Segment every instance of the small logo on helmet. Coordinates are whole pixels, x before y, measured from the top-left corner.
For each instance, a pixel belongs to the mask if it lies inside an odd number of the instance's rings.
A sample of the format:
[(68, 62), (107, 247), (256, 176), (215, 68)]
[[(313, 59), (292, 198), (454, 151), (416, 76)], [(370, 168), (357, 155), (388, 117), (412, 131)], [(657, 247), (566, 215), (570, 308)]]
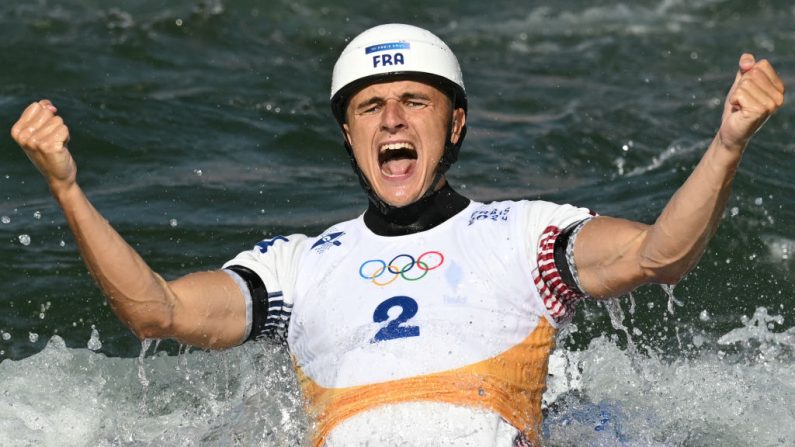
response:
[(410, 42), (392, 42), (390, 43), (384, 43), (371, 46), (365, 48), (365, 54), (369, 54), (377, 52), (392, 50), (410, 49)]

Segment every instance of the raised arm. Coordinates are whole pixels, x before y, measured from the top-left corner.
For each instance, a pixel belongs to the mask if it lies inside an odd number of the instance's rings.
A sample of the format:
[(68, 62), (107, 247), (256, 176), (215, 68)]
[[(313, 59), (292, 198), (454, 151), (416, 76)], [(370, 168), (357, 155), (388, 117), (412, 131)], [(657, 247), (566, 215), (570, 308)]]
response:
[(76, 165), (66, 145), (69, 140), (69, 130), (50, 101), (42, 100), (28, 106), (10, 132), (12, 136), (46, 179), (52, 193), (62, 209), (89, 270), (107, 297), (111, 308), (121, 321), (140, 338), (173, 338), (192, 345), (210, 348), (223, 348), (239, 344), (244, 336), (246, 321), (245, 302), (239, 288), (229, 275), (222, 271), (195, 273), (169, 283), (149, 268), (145, 262), (120, 236), (90, 203), (76, 181)]
[(621, 219), (599, 217), (586, 224), (576, 239), (574, 254), (581, 285), (586, 292), (595, 297), (615, 297), (646, 283), (675, 284), (695, 266), (702, 255), (710, 238), (716, 230), (726, 204), (734, 177), (744, 151), (750, 139), (784, 102), (784, 86), (774, 69), (766, 60), (756, 61), (751, 54), (742, 54), (736, 78), (726, 98), (720, 129), (702, 158), (690, 176), (670, 200), (654, 224), (649, 226)]

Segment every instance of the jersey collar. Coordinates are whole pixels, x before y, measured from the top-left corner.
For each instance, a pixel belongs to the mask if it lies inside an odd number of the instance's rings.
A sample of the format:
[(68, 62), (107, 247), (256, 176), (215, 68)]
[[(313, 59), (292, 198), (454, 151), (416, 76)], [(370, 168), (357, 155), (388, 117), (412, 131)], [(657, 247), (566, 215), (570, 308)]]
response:
[(461, 211), (469, 205), (470, 200), (454, 191), (446, 182), (441, 189), (413, 203), (403, 207), (392, 207), (384, 212), (370, 202), (368, 207), (363, 216), (365, 225), (374, 233), (380, 236), (400, 236), (428, 230), (435, 227)]

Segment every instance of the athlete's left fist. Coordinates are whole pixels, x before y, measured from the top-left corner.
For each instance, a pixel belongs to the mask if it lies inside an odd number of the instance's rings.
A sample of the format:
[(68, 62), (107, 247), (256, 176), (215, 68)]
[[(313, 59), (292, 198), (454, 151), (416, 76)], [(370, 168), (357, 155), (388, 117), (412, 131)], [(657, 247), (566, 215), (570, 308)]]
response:
[(739, 68), (734, 82), (728, 94), (725, 102), (721, 125), (718, 135), (723, 146), (733, 150), (743, 150), (752, 136), (757, 132), (771, 115), (783, 105), (785, 88), (780, 78), (770, 63), (766, 60), (756, 61), (753, 55), (746, 53), (740, 57)]

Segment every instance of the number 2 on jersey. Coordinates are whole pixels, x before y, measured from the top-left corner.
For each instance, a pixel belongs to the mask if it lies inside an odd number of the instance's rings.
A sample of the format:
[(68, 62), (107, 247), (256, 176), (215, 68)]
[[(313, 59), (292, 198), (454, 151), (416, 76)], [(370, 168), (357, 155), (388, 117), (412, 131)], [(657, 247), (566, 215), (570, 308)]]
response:
[[(379, 323), (388, 321), (387, 325), (381, 328), (375, 335), (371, 341), (371, 343), (400, 338), (419, 336), (420, 328), (416, 326), (404, 324), (410, 319), (415, 316), (418, 310), (418, 303), (413, 299), (406, 296), (396, 296), (388, 299), (378, 305), (375, 310), (373, 316), (374, 322)], [(398, 306), (401, 310), (400, 314), (393, 320), (389, 320), (389, 310)]]

